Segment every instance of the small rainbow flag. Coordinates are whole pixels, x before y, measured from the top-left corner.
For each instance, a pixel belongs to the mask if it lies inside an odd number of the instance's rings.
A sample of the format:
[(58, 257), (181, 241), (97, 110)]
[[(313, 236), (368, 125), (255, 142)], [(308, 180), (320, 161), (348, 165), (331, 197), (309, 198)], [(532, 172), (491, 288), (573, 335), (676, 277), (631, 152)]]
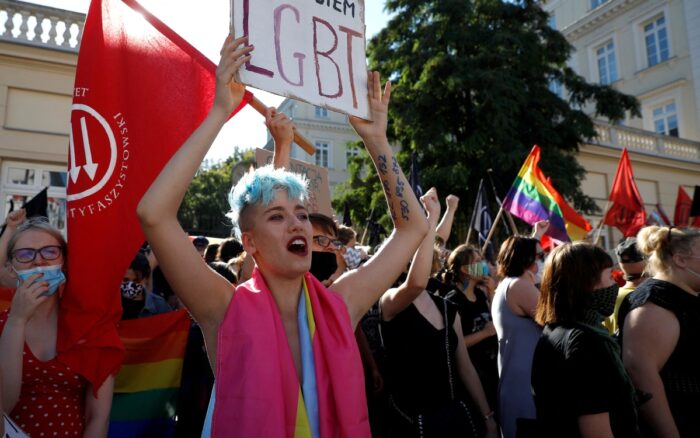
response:
[(108, 436), (112, 438), (157, 437), (171, 437), (174, 431), (176, 406), (182, 371), (185, 349), (190, 326), (190, 319), (185, 309), (149, 317), (120, 322), (119, 333), (126, 350), (124, 365), (116, 376)]
[(535, 144), (520, 170), (503, 203), (503, 208), (507, 211), (531, 225), (542, 220), (549, 220), (550, 224), (546, 234), (552, 238), (562, 242), (582, 240), (592, 228), (591, 224), (575, 211), (554, 188), (538, 166), (540, 158), (540, 147)]

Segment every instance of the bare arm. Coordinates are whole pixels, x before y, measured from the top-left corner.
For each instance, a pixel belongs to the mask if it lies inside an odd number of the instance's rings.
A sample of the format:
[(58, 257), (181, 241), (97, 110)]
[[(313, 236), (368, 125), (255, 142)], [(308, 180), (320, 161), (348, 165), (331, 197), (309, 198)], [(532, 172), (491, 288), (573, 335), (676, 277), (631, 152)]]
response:
[(484, 340), (496, 335), (495, 327), (492, 321), (488, 321), (481, 330), (464, 336), (464, 343), (466, 347), (471, 347), (483, 341)]
[(253, 46), (243, 47), (247, 38), (233, 40), (229, 35), (222, 49), (222, 57), (216, 73), (216, 93), (214, 103), (207, 117), (171, 159), (145, 194), (139, 204), (137, 211), (144, 233), (159, 261), (161, 267), (174, 291), (206, 331), (216, 330), (232, 297), (230, 284), (207, 267), (186, 236), (177, 219), (177, 210), (194, 175), (216, 136), (231, 113), (240, 103), (244, 94), (244, 87), (232, 81), (239, 67), (248, 59)]
[(431, 188), (421, 199), (428, 213), (428, 232), (414, 256), (406, 281), (397, 288), (391, 289), (380, 297), (383, 321), (389, 321), (409, 306), (425, 289), (429, 280), (432, 263), (435, 231), (435, 226), (440, 213), (440, 207), (435, 188)]
[(526, 280), (521, 277), (513, 282), (510, 287), (507, 294), (507, 302), (510, 308), (516, 315), (523, 316), (534, 317), (535, 312), (539, 295), (539, 292), (532, 282)]
[(6, 266), (9, 260), (7, 258), (7, 250), (10, 239), (19, 225), (23, 223), (26, 218), (26, 210), (22, 207), (21, 209), (10, 212), (6, 218), (6, 228), (0, 239), (0, 266)]
[[(479, 376), (470, 359), (466, 346), (463, 342), (459, 342), (457, 346), (456, 355), (458, 371), (461, 380), (480, 412), (482, 418), (486, 421), (487, 433), (488, 436), (497, 436), (497, 426), (493, 417), (493, 412), (487, 401)], [(461, 323), (460, 315), (457, 314), (453, 327), (459, 339), (463, 338), (463, 333)]]
[(109, 425), (109, 417), (111, 408), (114, 384), (114, 376), (109, 376), (102, 385), (97, 393), (97, 399), (93, 394), (92, 384), (87, 386), (85, 397), (85, 428), (83, 436), (86, 438), (103, 438), (107, 436)]
[(418, 202), (395, 158), (386, 137), (387, 117), (391, 86), (388, 81), (382, 93), (380, 78), (378, 72), (371, 72), (368, 76), (368, 88), (370, 105), (373, 121), (368, 121), (352, 116), (350, 121), (356, 131), (361, 137), (374, 163), (383, 186), (384, 192), (394, 225), (394, 229), (380, 251), (366, 263), (357, 269), (343, 275), (331, 288), (342, 295), (347, 305), (354, 327), (367, 310), (392, 284), (400, 274), (415, 252), (427, 231), (427, 222)]
[(455, 214), (457, 210), (459, 199), (457, 196), (451, 194), (446, 197), (446, 209), (441, 221), (437, 226), (436, 233), (443, 241), (443, 242), (447, 242), (450, 236)]
[(293, 142), (295, 128), (291, 120), (283, 113), (278, 111), (274, 108), (268, 108), (266, 112), (266, 125), (273, 138), (274, 144), (273, 164), (274, 168), (289, 169), (291, 150)]
[(680, 327), (677, 319), (671, 312), (653, 304), (648, 303), (631, 311), (625, 320), (623, 334), (623, 362), (635, 387), (644, 394), (649, 394), (652, 398), (640, 407), (640, 414), (652, 429), (655, 436), (670, 437), (679, 437), (680, 435), (672, 416), (667, 400), (664, 386), (659, 373), (675, 348), (680, 334)]
[(614, 437), (611, 429), (609, 416), (608, 412), (579, 416), (578, 419), (578, 426), (582, 438), (612, 438)]
[(35, 281), (43, 274), (37, 273), (30, 277), (17, 288), (14, 294), (9, 315), (0, 338), (0, 371), (5, 379), (5, 385), (2, 392), (2, 403), (7, 412), (11, 412), (19, 399), (21, 389), (23, 369), (23, 355), (26, 338), (26, 326), (40, 304), (50, 298), (42, 295), (48, 290), (48, 283), (44, 281)]

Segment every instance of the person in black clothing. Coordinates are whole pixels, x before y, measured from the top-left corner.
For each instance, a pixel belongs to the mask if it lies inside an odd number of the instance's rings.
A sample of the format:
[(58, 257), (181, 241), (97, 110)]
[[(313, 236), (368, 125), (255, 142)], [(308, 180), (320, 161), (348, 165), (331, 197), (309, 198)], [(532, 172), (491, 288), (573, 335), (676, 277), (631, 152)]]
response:
[(490, 312), (492, 294), (495, 283), (488, 274), (488, 269), (479, 252), (476, 248), (463, 244), (454, 249), (448, 259), (448, 269), (445, 275), (445, 282), (452, 288), (445, 298), (458, 306), (465, 343), (471, 360), (479, 375), (483, 387), (490, 405), (496, 407), (499, 381), (497, 360), (498, 350), (498, 341)]
[(636, 238), (639, 250), (650, 256), (648, 266), (655, 276), (647, 280), (626, 298), (627, 302), (621, 306), (619, 317), (623, 350), (623, 361), (637, 389), (647, 401), (640, 409), (644, 432), (654, 436), (673, 437), (700, 437), (700, 348), (700, 244), (700, 229), (650, 226), (641, 230)]
[(553, 250), (545, 264), (540, 295), (535, 316), (537, 322), (544, 325), (543, 333), (535, 349), (532, 368), (532, 389), (537, 412), (537, 432), (531, 436), (546, 437), (639, 437), (635, 393), (632, 384), (623, 367), (618, 345), (602, 325), (603, 319), (613, 312), (618, 287), (611, 275), (612, 259), (603, 249), (588, 243), (579, 242), (561, 246)]
[(388, 290), (380, 299), (382, 320), (380, 326), (387, 357), (387, 383), (390, 399), (389, 434), (393, 437), (469, 437), (482, 436), (485, 423), (488, 436), (496, 438), (497, 427), (477, 374), (471, 362), (462, 338), (461, 322), (455, 306), (438, 295), (427, 293), (426, 288), (432, 264), (434, 236), (440, 209), (436, 191), (433, 187), (421, 199), (428, 213), (429, 231), (414, 257), (406, 281), (397, 288)]

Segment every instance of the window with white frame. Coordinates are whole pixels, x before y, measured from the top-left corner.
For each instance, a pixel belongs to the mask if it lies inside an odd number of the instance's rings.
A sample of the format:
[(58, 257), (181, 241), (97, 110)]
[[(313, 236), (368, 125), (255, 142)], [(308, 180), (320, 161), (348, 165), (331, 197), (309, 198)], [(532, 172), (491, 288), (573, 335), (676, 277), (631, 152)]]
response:
[(591, 9), (594, 9), (603, 4), (607, 2), (609, 0), (591, 0)]
[(678, 119), (675, 101), (653, 108), (652, 111), (652, 118), (655, 132), (666, 135), (675, 137), (679, 137)]
[(648, 68), (669, 59), (670, 53), (667, 28), (665, 17), (663, 15), (643, 25), (646, 52), (647, 56), (647, 60)]
[(316, 106), (315, 109), (315, 117), (318, 118), (328, 118), (328, 112), (327, 108)]
[(328, 142), (324, 141), (316, 141), (315, 144), (316, 149), (316, 153), (314, 154), (315, 158), (315, 165), (327, 168), (329, 167), (329, 146)]
[(602, 45), (596, 48), (595, 52), (598, 68), (599, 78), (599, 82), (604, 85), (610, 84), (618, 79), (616, 62), (614, 41), (611, 39), (606, 42)]
[(346, 169), (349, 167), (351, 159), (358, 156), (359, 154), (359, 149), (355, 147), (351, 147), (346, 150)]
[(49, 222), (65, 234), (66, 220), (66, 202), (67, 172), (64, 167), (22, 162), (7, 161), (3, 163), (0, 173), (3, 177), (0, 181), (0, 214), (3, 218), (11, 211), (22, 207), (24, 203), (39, 193), (43, 189), (48, 187), (48, 200), (47, 213)]

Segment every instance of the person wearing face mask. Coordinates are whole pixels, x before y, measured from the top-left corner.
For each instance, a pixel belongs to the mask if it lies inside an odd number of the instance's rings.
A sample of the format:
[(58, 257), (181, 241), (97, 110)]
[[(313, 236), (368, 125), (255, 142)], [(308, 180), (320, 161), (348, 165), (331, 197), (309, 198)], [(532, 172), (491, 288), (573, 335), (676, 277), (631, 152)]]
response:
[(137, 319), (144, 308), (147, 294), (144, 282), (149, 277), (151, 270), (147, 259), (142, 253), (137, 253), (123, 277), (121, 285), (121, 299), (123, 312), (121, 320)]
[(539, 293), (535, 286), (536, 262), (537, 253), (542, 251), (538, 239), (521, 236), (511, 236), (501, 246), (497, 259), (498, 273), (503, 279), (498, 286), (494, 296), (491, 310), (499, 344), (498, 361), (499, 381), (499, 417), (504, 438), (514, 438), (519, 424), (535, 418), (536, 412), (530, 389), (531, 366), (533, 353), (542, 329), (533, 319)]
[(332, 284), (345, 270), (346, 265), (344, 259), (340, 253), (343, 246), (342, 242), (337, 239), (337, 234), (338, 230), (337, 225), (333, 219), (320, 213), (309, 213), (309, 220), (312, 226), (313, 232), (311, 247), (312, 251), (312, 258), (311, 267), (309, 271), (320, 281), (327, 285)]
[[(612, 336), (618, 332), (618, 317), (621, 307), (624, 303), (625, 308), (629, 307), (628, 301), (624, 299), (639, 286), (647, 277), (645, 271), (647, 264), (646, 257), (639, 250), (637, 246), (637, 239), (634, 237), (629, 237), (620, 242), (615, 250), (619, 265), (622, 272), (625, 283), (619, 290), (615, 305), (614, 312), (604, 320), (604, 325)], [(627, 309), (623, 310), (627, 314)]]
[(498, 342), (490, 310), (493, 287), (495, 283), (488, 275), (488, 267), (476, 248), (463, 244), (454, 249), (448, 259), (448, 268), (443, 281), (451, 287), (451, 291), (447, 293), (446, 299), (457, 305), (460, 316), (464, 341), (469, 353), (470, 358), (479, 375), (483, 387), (490, 405), (496, 406), (498, 387), (498, 371), (497, 364)]
[(578, 242), (561, 246), (553, 250), (547, 261), (542, 278), (542, 285), (535, 318), (545, 328), (535, 350), (532, 366), (532, 387), (537, 413), (538, 437), (640, 437), (637, 422), (635, 391), (621, 361), (619, 347), (602, 325), (602, 321), (613, 312), (619, 286), (611, 276), (612, 258), (602, 249), (588, 243)]
[(624, 364), (635, 386), (646, 402), (640, 408), (643, 431), (648, 435), (668, 437), (700, 437), (700, 422), (698, 418), (700, 407), (700, 300), (700, 229), (650, 226), (642, 229), (637, 236), (637, 244), (641, 252), (648, 256), (648, 268), (653, 275), (628, 296), (629, 310), (621, 309), (619, 317)]
[(50, 436), (59, 429), (62, 435), (79, 436), (106, 436), (113, 389), (113, 376), (108, 377), (96, 392), (86, 378), (64, 364), (62, 352), (57, 347), (61, 338), (61, 328), (67, 317), (60, 301), (66, 288), (66, 280), (62, 269), (66, 254), (67, 244), (60, 232), (49, 224), (47, 219), (38, 217), (24, 221), (24, 210), (11, 213), (7, 219), (7, 230), (0, 239), (0, 250), (3, 260), (16, 273), (17, 285), (9, 311), (0, 313), (0, 371), (5, 379), (1, 394), (4, 407), (13, 421), (31, 437)]

